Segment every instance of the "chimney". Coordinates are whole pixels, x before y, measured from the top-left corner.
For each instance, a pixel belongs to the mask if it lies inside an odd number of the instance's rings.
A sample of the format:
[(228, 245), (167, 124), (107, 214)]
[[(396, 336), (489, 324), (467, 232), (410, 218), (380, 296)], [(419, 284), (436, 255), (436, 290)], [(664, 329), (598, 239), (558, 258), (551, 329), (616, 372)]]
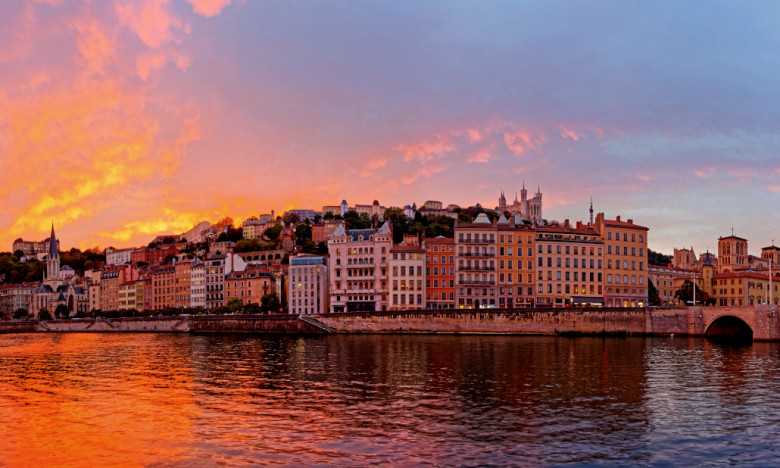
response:
[(581, 221), (577, 221), (576, 226), (577, 229), (582, 229), (583, 226)]
[(621, 221), (621, 217), (619, 216), (617, 216), (616, 219), (617, 222), (620, 222)]
[(628, 224), (633, 224), (633, 220), (631, 219), (629, 219), (627, 220)]
[(564, 227), (565, 229), (569, 229), (570, 227), (569, 219), (565, 219), (564, 223)]

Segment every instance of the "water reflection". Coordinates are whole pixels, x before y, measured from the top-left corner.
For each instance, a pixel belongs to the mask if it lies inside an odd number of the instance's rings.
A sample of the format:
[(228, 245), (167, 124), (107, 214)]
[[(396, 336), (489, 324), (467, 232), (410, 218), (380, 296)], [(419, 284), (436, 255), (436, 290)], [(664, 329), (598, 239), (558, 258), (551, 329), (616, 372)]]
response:
[(620, 339), (472, 336), (391, 336), (270, 337), (183, 335), (44, 334), (0, 336), (0, 464), (236, 465), (256, 462), (311, 465), (388, 463), (449, 465), (594, 463), (633, 464), (771, 463), (780, 446), (774, 437), (778, 427), (778, 345), (757, 343), (747, 347), (727, 348), (700, 339)]

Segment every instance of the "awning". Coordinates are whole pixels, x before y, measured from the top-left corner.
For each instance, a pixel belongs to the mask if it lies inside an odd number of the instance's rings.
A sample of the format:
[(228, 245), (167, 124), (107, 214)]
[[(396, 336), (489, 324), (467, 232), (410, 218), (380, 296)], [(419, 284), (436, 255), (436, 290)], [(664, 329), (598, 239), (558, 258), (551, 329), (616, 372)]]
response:
[(599, 304), (604, 305), (604, 297), (596, 297), (576, 296), (572, 296), (572, 303), (579, 304), (585, 303), (586, 304)]

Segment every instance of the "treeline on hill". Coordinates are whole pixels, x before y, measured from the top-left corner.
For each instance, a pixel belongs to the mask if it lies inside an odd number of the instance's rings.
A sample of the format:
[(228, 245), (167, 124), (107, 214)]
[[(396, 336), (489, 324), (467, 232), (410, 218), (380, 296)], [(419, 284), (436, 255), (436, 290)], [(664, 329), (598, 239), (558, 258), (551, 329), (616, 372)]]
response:
[[(262, 297), (260, 304), (252, 303), (244, 304), (242, 300), (238, 298), (233, 298), (229, 300), (225, 306), (219, 307), (213, 309), (197, 308), (188, 308), (184, 309), (176, 308), (167, 308), (159, 310), (143, 310), (131, 309), (125, 310), (105, 311), (94, 309), (87, 314), (79, 314), (75, 318), (82, 318), (86, 317), (95, 318), (100, 317), (107, 318), (165, 316), (193, 315), (268, 314), (285, 312), (285, 308), (278, 297), (275, 293), (270, 293)], [(61, 315), (54, 314), (59, 318), (67, 318), (67, 315)]]
[(665, 255), (661, 253), (648, 249), (648, 264), (658, 266), (667, 266), (674, 261), (672, 255)]
[[(42, 280), (45, 269), (45, 261), (39, 261), (34, 258), (30, 259), (25, 262), (21, 262), (23, 254), (20, 250), (13, 253), (0, 253), (0, 275), (5, 275), (4, 283), (8, 284), (13, 283), (34, 282)], [(82, 251), (76, 248), (60, 253), (61, 266), (69, 266), (75, 270), (77, 274), (83, 275), (84, 271), (94, 268), (99, 264), (105, 262), (105, 255), (101, 252), (96, 252), (92, 250)]]

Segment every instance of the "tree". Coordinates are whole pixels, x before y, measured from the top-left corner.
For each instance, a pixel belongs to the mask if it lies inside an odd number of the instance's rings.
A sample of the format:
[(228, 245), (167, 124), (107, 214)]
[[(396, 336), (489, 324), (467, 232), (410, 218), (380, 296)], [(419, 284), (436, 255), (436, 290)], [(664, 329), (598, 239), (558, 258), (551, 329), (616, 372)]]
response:
[(13, 256), (20, 258), (24, 256), (24, 252), (21, 250), (18, 249), (13, 252)]
[(234, 224), (233, 219), (229, 217), (224, 217), (212, 226), (223, 231), (229, 228), (233, 228)]
[(661, 306), (661, 301), (660, 296), (657, 289), (653, 284), (652, 280), (648, 280), (648, 301), (650, 306)]
[(401, 242), (403, 239), (403, 235), (407, 233), (412, 224), (410, 220), (406, 217), (402, 209), (398, 207), (388, 207), (384, 214), (384, 219), (392, 226), (393, 234), (393, 241), (397, 243)]
[(294, 213), (288, 213), (284, 215), (283, 220), (286, 225), (296, 225), (300, 222), (300, 218), (298, 214)]
[(20, 308), (15, 311), (14, 312), (12, 317), (15, 319), (20, 319), (27, 318), (29, 314), (28, 310), (24, 308)]
[(295, 233), (296, 239), (296, 243), (301, 246), (305, 245), (307, 241), (312, 241), (312, 229), (310, 225), (303, 223), (301, 223), (296, 226)]
[(268, 228), (263, 232), (263, 235), (270, 240), (276, 240), (278, 239), (280, 235), (282, 230), (282, 226), (279, 224), (275, 224), (275, 225)]
[[(691, 280), (685, 280), (678, 290), (676, 291), (674, 296), (685, 304), (693, 304), (693, 288)], [(697, 286), (696, 289), (696, 304), (714, 304), (715, 301), (710, 299), (707, 293), (703, 291)]]
[(241, 312), (244, 306), (243, 301), (239, 298), (235, 297), (228, 300), (226, 306), (232, 314), (237, 314)]
[(261, 314), (263, 311), (260, 305), (256, 303), (249, 303), (244, 306), (243, 310), (243, 314)]
[(265, 294), (261, 299), (261, 310), (266, 313), (278, 313), (281, 308), (281, 303), (278, 297), (275, 293)]
[(313, 220), (314, 224), (318, 224), (321, 223), (322, 219), (322, 216), (318, 213), (314, 216)]
[(43, 321), (52, 320), (52, 318), (51, 314), (47, 308), (43, 307), (38, 311), (38, 320), (39, 320)]
[(68, 308), (63, 304), (59, 304), (55, 309), (54, 315), (58, 318), (64, 319), (68, 319), (69, 317), (70, 312)]
[(648, 264), (652, 265), (661, 266), (667, 266), (674, 261), (672, 255), (665, 255), (661, 253), (648, 249)]

